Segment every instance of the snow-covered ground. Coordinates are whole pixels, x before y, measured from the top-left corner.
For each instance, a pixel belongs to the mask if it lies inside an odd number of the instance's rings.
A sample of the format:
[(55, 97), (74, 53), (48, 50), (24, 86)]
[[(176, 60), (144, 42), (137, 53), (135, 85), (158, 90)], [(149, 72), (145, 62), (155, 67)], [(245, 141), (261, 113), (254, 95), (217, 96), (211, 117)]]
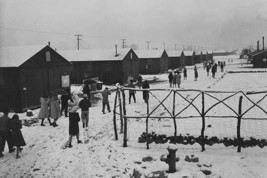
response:
[[(78, 145), (75, 138), (73, 141), (73, 148), (61, 149), (62, 145), (68, 140), (68, 118), (62, 116), (58, 121), (59, 126), (55, 128), (46, 123), (47, 126), (41, 128), (40, 123), (36, 123), (28, 127), (25, 126), (21, 129), (27, 144), (23, 150), (20, 159), (15, 159), (15, 153), (8, 153), (7, 145), (4, 153), (4, 157), (0, 159), (0, 177), (74, 177), (131, 177), (135, 168), (144, 176), (152, 177), (152, 171), (168, 171), (168, 165), (160, 160), (161, 154), (168, 154), (167, 150), (168, 144), (162, 145), (151, 144), (147, 151), (145, 143), (138, 143), (138, 138), (145, 129), (145, 121), (142, 119), (129, 119), (128, 143), (128, 147), (124, 148), (122, 145), (123, 141), (123, 135), (119, 133), (119, 140), (115, 141), (113, 125), (113, 112), (102, 115), (102, 105), (100, 99), (90, 109), (89, 129), (83, 129), (80, 121), (80, 136), (83, 143)], [(175, 155), (181, 159), (176, 164), (177, 173), (164, 173), (170, 177), (222, 177), (231, 178), (244, 177), (248, 178), (253, 177), (267, 177), (267, 147), (262, 148), (254, 147), (242, 148), (241, 153), (237, 153), (236, 147), (226, 147), (223, 145), (206, 146), (206, 151), (202, 152), (199, 144), (189, 145), (183, 145), (177, 144), (178, 150)], [(253, 69), (250, 65), (244, 64), (245, 60), (236, 59), (236, 56), (226, 57), (216, 57), (217, 61), (226, 61), (226, 66), (223, 72), (218, 72), (215, 79), (210, 76), (208, 77), (202, 65), (198, 65), (199, 79), (194, 82), (193, 71), (189, 66), (187, 80), (182, 80), (181, 89), (189, 89), (227, 91), (267, 91), (267, 82), (266, 84), (267, 73), (267, 69)], [(211, 124), (213, 128), (207, 129), (207, 134), (214, 134), (217, 136), (232, 136), (236, 134), (236, 121), (232, 124), (233, 119), (229, 120), (218, 119), (215, 121), (208, 118), (207, 125)], [(252, 136), (266, 139), (267, 131), (267, 120), (248, 122), (241, 126), (250, 130), (241, 132), (241, 136)], [(200, 121), (196, 119), (183, 119), (182, 125), (178, 120), (178, 133), (189, 133), (192, 135), (199, 135), (201, 127)], [(128, 93), (126, 93), (127, 114), (142, 114), (143, 110), (146, 111), (146, 106), (143, 101), (141, 92), (136, 93), (137, 103), (128, 104)], [(166, 121), (156, 119), (150, 123), (150, 127), (162, 134), (173, 133), (172, 125)], [(151, 89), (161, 88), (170, 89), (167, 79), (168, 74), (160, 74), (158, 75), (143, 75), (144, 79), (158, 78), (161, 82), (150, 84)], [(34, 117), (27, 117), (25, 113), (19, 114), (21, 120), (29, 120), (36, 117), (39, 109), (33, 111)], [(185, 161), (185, 157), (193, 155), (199, 159), (197, 163)], [(113, 110), (114, 106), (115, 91), (110, 95), (110, 105)], [(163, 98), (168, 94), (167, 93), (155, 92), (155, 96), (159, 98)], [(206, 169), (212, 173), (207, 176), (202, 172)], [(154, 116), (165, 114), (159, 109)], [(151, 161), (141, 160), (145, 157), (152, 157)], [(80, 91), (78, 86), (72, 88), (73, 91)], [(232, 104), (238, 105), (238, 101), (233, 100)], [(226, 71), (235, 71), (236, 73), (226, 73)], [(250, 97), (257, 99), (257, 94)], [(155, 104), (152, 99), (151, 95), (151, 105)], [(254, 73), (245, 73), (251, 70)], [(97, 93), (95, 97), (101, 97)], [(109, 88), (115, 88), (113, 85)], [(9, 116), (14, 115), (11, 112)], [(172, 104), (172, 100), (168, 103)], [(263, 107), (267, 108), (267, 104)], [(119, 126), (119, 118), (117, 121)], [(241, 71), (244, 73), (237, 73)]]

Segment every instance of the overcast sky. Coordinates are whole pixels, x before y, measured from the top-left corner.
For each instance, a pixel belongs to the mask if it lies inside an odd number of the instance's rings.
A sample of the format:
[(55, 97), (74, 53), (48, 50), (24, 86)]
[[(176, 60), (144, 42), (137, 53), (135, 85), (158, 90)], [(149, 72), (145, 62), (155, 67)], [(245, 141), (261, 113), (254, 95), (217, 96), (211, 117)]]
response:
[(241, 48), (251, 45), (256, 45), (256, 41), (262, 39), (262, 35), (267, 37), (267, 0), (22, 0), (0, 0), (0, 46), (29, 45), (46, 45), (49, 40), (52, 46), (58, 49), (73, 49), (77, 48), (77, 42), (75, 34), (82, 34), (80, 44), (80, 48), (113, 48), (115, 44), (122, 45), (122, 39), (126, 39), (126, 45), (137, 44), (140, 49), (146, 49), (148, 40), (150, 48), (163, 48), (165, 42), (165, 47), (169, 49), (180, 48), (184, 46), (192, 45), (196, 48), (200, 48), (223, 49), (227, 50)]

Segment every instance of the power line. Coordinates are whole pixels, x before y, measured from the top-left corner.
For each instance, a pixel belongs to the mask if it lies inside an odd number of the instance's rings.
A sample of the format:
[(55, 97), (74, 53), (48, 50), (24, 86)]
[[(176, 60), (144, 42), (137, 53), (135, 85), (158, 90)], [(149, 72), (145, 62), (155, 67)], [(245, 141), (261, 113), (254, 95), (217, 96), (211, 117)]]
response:
[(147, 43), (147, 47), (149, 51), (149, 45), (150, 41), (146, 41)]
[(77, 41), (78, 49), (79, 51), (79, 41), (81, 40), (80, 37), (81, 36), (83, 35), (80, 34), (78, 34), (74, 36), (77, 36)]
[(125, 40), (127, 39), (121, 39), (122, 41), (122, 48), (124, 48)]

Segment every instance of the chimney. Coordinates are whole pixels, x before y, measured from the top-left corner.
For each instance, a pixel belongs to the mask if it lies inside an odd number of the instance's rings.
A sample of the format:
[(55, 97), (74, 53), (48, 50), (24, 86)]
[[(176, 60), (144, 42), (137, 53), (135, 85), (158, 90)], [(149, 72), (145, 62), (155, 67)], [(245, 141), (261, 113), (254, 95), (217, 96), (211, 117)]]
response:
[(50, 41), (48, 41), (48, 46), (50, 46)]
[(115, 45), (115, 56), (118, 56), (117, 51), (117, 45)]
[(264, 50), (264, 37), (263, 35), (262, 40), (262, 46), (263, 44), (262, 48), (263, 48), (262, 50)]
[(257, 51), (259, 51), (259, 39), (257, 42)]

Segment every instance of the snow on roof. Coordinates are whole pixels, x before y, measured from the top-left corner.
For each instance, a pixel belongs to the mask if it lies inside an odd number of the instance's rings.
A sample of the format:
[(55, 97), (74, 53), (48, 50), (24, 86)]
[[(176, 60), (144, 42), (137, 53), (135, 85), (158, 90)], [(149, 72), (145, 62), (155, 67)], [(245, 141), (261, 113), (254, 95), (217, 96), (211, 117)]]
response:
[(162, 54), (163, 54), (164, 50), (136, 50), (135, 52), (139, 58), (139, 59), (144, 58), (161, 58)]
[(253, 57), (265, 52), (267, 52), (267, 49), (266, 49), (262, 51), (256, 51), (255, 53), (255, 51), (252, 53), (251, 54)]
[(185, 56), (193, 56), (194, 51), (183, 51)]
[(0, 67), (18, 67), (34, 55), (45, 47), (46, 46), (13, 46), (11, 47), (0, 47)]
[(124, 58), (130, 50), (132, 48), (121, 48), (117, 50), (117, 56), (115, 49), (91, 49), (73, 50), (66, 50), (56, 51), (61, 55), (66, 59), (72, 62), (89, 61), (119, 61), (124, 59)]
[(182, 52), (184, 51), (181, 50), (170, 50), (166, 51), (168, 55), (168, 57), (180, 57)]
[(212, 50), (208, 50), (207, 52), (208, 54), (212, 54), (214, 52)]
[(201, 55), (201, 51), (195, 51), (195, 55)]

